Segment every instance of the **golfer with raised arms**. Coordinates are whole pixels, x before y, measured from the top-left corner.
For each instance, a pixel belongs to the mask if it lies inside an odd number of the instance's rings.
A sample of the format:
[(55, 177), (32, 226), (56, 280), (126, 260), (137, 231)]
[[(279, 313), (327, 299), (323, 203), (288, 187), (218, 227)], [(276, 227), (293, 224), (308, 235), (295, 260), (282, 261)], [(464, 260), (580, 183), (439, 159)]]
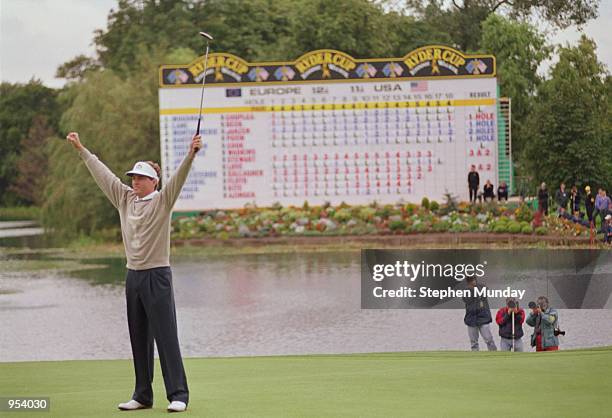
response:
[(153, 407), (152, 385), (154, 366), (154, 339), (157, 345), (169, 405), (167, 409), (171, 412), (180, 412), (186, 409), (189, 399), (189, 392), (178, 341), (176, 316), (169, 256), (170, 248), (171, 212), (186, 179), (196, 154), (201, 147), (201, 135), (194, 135), (187, 155), (171, 179), (158, 192), (159, 178), (159, 166), (152, 162), (139, 161), (125, 174), (131, 177), (132, 188), (124, 184), (94, 155), (81, 144), (78, 133), (72, 132), (66, 137), (78, 152), (102, 191), (119, 212), (123, 240), (127, 261), (126, 295), (128, 324), (135, 372), (135, 389), (131, 400), (117, 405), (120, 410), (133, 410)]

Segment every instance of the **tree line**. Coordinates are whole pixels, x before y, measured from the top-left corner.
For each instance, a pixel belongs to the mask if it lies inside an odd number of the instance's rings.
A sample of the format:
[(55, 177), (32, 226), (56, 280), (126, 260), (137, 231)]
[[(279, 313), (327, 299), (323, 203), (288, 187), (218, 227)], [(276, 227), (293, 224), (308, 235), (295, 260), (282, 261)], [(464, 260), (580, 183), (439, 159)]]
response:
[[(560, 182), (606, 188), (612, 187), (612, 136), (610, 96), (612, 77), (597, 56), (597, 45), (584, 35), (576, 45), (551, 45), (545, 32), (531, 23), (536, 18), (553, 29), (583, 24), (597, 16), (598, 0), (544, 2), (537, 0), (471, 0), (447, 2), (439, 0), (373, 1), (361, 0), (119, 0), (116, 8), (108, 13), (107, 27), (94, 32), (95, 57), (77, 56), (57, 68), (57, 76), (68, 80), (63, 89), (49, 89), (36, 79), (24, 84), (0, 84), (0, 206), (31, 205), (40, 206), (43, 224), (70, 238), (80, 234), (99, 234), (117, 224), (117, 214), (98, 190), (77, 155), (69, 150), (63, 140), (68, 130), (78, 130), (85, 142), (114, 171), (119, 173), (138, 159), (155, 160), (159, 158), (159, 130), (157, 68), (162, 63), (187, 63), (202, 54), (200, 38), (194, 35), (201, 27), (215, 35), (214, 50), (233, 53), (251, 62), (289, 60), (315, 49), (334, 48), (358, 58), (399, 57), (420, 46), (433, 43), (449, 45), (468, 53), (489, 53), (496, 56), (501, 95), (512, 98), (512, 140), (516, 174), (528, 179), (532, 188), (542, 180), (554, 186)], [(559, 60), (542, 76), (536, 69), (556, 51)]]

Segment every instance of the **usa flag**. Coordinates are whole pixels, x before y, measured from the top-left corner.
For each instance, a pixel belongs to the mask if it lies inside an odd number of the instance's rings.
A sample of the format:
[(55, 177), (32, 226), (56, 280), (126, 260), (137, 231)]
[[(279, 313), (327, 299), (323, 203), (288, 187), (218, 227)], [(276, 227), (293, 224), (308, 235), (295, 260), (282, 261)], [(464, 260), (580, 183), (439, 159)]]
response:
[(427, 81), (413, 81), (415, 82), (410, 82), (410, 88), (411, 92), (424, 92), (428, 90), (428, 85)]

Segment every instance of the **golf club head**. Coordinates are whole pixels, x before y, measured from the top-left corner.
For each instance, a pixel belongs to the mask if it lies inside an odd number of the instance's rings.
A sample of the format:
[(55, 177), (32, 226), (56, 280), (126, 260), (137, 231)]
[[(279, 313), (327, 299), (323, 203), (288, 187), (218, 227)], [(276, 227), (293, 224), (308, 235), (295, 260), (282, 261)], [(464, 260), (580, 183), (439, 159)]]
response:
[(212, 41), (213, 39), (213, 37), (209, 34), (205, 32), (200, 31), (199, 34), (203, 37), (207, 39)]

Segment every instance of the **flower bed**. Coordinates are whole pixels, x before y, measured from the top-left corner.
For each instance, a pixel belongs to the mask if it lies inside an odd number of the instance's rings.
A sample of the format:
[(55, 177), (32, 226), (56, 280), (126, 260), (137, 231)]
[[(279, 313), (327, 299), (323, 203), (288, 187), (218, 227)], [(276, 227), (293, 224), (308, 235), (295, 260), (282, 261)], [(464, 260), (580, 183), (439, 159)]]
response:
[(554, 216), (534, 218), (534, 213), (527, 205), (490, 203), (471, 205), (467, 203), (440, 204), (423, 200), (422, 205), (400, 203), (389, 205), (350, 206), (345, 203), (335, 207), (328, 204), (321, 206), (310, 206), (306, 201), (302, 207), (276, 205), (266, 208), (259, 208), (251, 205), (235, 210), (215, 210), (203, 212), (198, 216), (177, 218), (172, 223), (172, 239), (212, 238), (223, 239), (245, 237), (374, 235), (397, 235), (436, 232), (449, 232), (454, 233), (477, 232), (573, 236), (589, 236), (588, 228)]

